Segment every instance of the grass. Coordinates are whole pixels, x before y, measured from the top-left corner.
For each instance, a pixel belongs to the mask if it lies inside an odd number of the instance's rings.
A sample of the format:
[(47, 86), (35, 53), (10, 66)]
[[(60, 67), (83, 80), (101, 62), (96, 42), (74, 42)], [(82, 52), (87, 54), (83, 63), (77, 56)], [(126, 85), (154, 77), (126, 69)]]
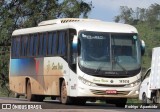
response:
[(142, 102), (137, 99), (129, 99), (128, 98), (127, 103), (140, 103)]
[[(129, 104), (134, 103), (132, 104), (136, 103), (140, 103), (142, 102), (137, 99), (128, 99), (127, 102)], [(106, 102), (105, 101), (97, 100), (96, 103), (105, 104)]]
[(13, 95), (14, 97), (13, 92), (10, 91), (10, 94), (7, 87), (3, 87), (3, 89), (0, 85), (0, 97), (8, 97), (9, 94), (9, 97), (13, 97)]

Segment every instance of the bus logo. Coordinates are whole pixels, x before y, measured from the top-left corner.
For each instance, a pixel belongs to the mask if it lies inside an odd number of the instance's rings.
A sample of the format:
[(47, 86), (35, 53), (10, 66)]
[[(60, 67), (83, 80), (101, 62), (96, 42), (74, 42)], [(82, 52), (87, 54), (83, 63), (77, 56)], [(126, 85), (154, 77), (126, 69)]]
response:
[(11, 109), (11, 104), (2, 104), (2, 109)]

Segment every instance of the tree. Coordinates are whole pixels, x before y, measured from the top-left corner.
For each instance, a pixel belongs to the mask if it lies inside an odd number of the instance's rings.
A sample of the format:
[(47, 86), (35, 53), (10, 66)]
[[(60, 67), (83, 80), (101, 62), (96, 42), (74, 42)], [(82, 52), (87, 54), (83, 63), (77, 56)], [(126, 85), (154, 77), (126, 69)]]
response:
[(132, 8), (128, 8), (127, 6), (121, 6), (120, 9), (120, 15), (116, 16), (115, 19), (116, 22), (121, 22), (128, 23), (128, 24), (132, 22), (133, 20), (133, 15), (132, 17), (133, 13), (133, 12)]
[[(0, 24), (1, 28), (0, 33), (5, 35), (0, 36), (1, 42), (0, 40), (0, 44), (7, 42), (10, 42), (10, 36), (13, 31), (14, 30), (18, 28), (31, 27), (35, 26), (40, 22), (44, 20), (59, 18), (67, 18), (65, 17), (73, 18), (82, 17), (86, 17), (93, 7), (92, 6), (92, 2), (88, 3), (87, 3), (82, 0), (64, 0), (60, 2), (59, 0), (8, 0), (4, 0), (4, 1), (0, 3), (0, 19), (1, 23)], [(7, 36), (6, 34), (7, 32)]]
[(160, 20), (160, 5), (158, 4), (152, 4), (147, 11), (146, 15), (147, 17), (148, 24), (152, 26), (152, 28), (155, 28)]

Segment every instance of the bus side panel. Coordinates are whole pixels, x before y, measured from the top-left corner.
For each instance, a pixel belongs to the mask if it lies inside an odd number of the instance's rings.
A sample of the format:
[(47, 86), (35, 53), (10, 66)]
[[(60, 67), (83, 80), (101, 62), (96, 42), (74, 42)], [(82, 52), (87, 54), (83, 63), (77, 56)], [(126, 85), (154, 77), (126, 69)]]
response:
[(9, 79), (9, 84), (10, 90), (11, 90), (17, 93), (24, 94), (25, 94), (25, 77), (23, 76), (10, 76)]
[(63, 58), (59, 57), (47, 57), (45, 58), (44, 59), (44, 84), (46, 89), (45, 90), (45, 94), (50, 95), (60, 95), (60, 78), (63, 78), (66, 82), (67, 85), (69, 80), (68, 77), (68, 73), (69, 75), (68, 68), (68, 64)]
[(10, 66), (10, 88), (11, 90), (16, 92), (19, 93), (25, 93), (26, 91), (26, 78), (30, 78), (29, 79), (31, 83), (31, 87), (33, 95), (34, 94), (44, 94), (44, 82), (43, 69), (41, 69), (43, 66), (43, 58), (38, 59), (30, 58), (23, 59), (25, 58), (21, 59), (11, 59)]
[(39, 58), (15, 59), (11, 59), (10, 68), (10, 89), (18, 93), (25, 93), (26, 87), (26, 78), (29, 78), (31, 84), (31, 88), (32, 94), (51, 95), (56, 95), (56, 96), (60, 95), (60, 89), (59, 82), (60, 78), (64, 78), (64, 81), (65, 79), (67, 86), (67, 91), (69, 96), (70, 85), (69, 87), (69, 69), (68, 64), (63, 58), (59, 57), (47, 57), (45, 58)]

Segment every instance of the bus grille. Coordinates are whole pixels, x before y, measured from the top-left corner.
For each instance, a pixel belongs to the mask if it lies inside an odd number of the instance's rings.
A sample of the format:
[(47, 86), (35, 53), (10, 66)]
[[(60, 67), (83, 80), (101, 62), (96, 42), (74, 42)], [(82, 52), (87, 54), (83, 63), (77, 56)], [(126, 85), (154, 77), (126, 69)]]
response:
[[(92, 93), (96, 95), (107, 95), (106, 91), (104, 90), (91, 90)], [(129, 93), (129, 91), (117, 91), (117, 93), (115, 94), (107, 94), (110, 95), (128, 95)]]
[(113, 85), (101, 84), (95, 84), (98, 86), (111, 87), (125, 87), (127, 85)]

